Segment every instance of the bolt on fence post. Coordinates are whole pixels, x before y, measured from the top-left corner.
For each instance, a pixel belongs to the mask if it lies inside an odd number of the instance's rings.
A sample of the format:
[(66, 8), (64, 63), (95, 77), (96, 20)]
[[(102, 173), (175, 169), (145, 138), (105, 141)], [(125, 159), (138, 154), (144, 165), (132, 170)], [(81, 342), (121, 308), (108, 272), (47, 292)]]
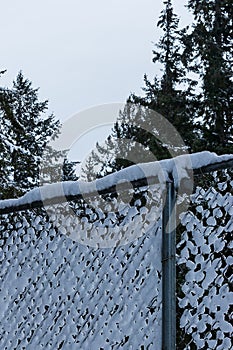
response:
[(173, 181), (166, 183), (166, 195), (162, 218), (162, 350), (172, 350), (176, 349), (176, 193)]

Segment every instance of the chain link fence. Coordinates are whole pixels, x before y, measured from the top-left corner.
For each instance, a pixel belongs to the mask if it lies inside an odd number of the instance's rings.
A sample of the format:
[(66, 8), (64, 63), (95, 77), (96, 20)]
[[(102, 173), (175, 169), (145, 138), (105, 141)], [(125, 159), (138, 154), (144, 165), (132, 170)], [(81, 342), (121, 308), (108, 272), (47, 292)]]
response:
[[(21, 349), (32, 350), (36, 349), (95, 350), (124, 349), (129, 350), (164, 349), (162, 337), (162, 287), (164, 280), (162, 270), (162, 241), (163, 237), (162, 210), (164, 200), (164, 189), (159, 184), (133, 188), (121, 192), (120, 196), (113, 193), (97, 196), (84, 200), (79, 199), (42, 208), (37, 208), (16, 212), (1, 215), (0, 232), (1, 245), (0, 250), (1, 269), (0, 274), (0, 325), (1, 331), (0, 348), (6, 350)], [(232, 321), (232, 264), (233, 198), (233, 172), (230, 168), (196, 176), (194, 192), (191, 196), (191, 204), (189, 210), (184, 212), (178, 210), (181, 221), (176, 231), (177, 246), (176, 251), (176, 349), (231, 349)], [(186, 198), (177, 198), (177, 206), (182, 208), (182, 202)]]
[(233, 172), (231, 168), (201, 175), (195, 178), (195, 190), (191, 198), (191, 205), (189, 210), (181, 215), (181, 225), (177, 231), (177, 302), (178, 308), (177, 327), (177, 349), (215, 349), (219, 350), (232, 349), (232, 326), (233, 310), (232, 269), (233, 260), (232, 255), (233, 207)]

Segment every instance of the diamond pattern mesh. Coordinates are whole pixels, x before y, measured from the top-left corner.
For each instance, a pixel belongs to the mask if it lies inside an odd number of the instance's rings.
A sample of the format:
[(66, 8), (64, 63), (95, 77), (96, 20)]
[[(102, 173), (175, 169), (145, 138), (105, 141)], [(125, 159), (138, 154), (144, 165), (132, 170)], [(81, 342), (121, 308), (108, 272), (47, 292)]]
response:
[[(1, 233), (2, 243), (0, 259), (1, 263), (0, 311), (1, 329), (0, 349), (68, 349), (96, 350), (101, 349), (154, 349), (155, 340), (159, 349), (161, 345), (161, 220), (154, 215), (155, 211), (161, 212), (158, 191), (154, 194), (145, 191), (136, 195), (133, 206), (121, 204), (119, 210), (114, 212), (105, 212), (105, 208), (85, 206), (75, 215), (70, 215), (70, 206), (66, 204), (51, 208), (45, 212), (41, 210), (27, 211), (16, 214), (4, 215), (1, 222)], [(94, 247), (93, 242), (103, 242), (97, 235), (103, 236), (104, 227), (108, 228), (106, 236), (116, 236), (123, 227), (126, 233), (118, 239), (115, 247), (105, 248)], [(80, 241), (73, 241), (63, 233), (72, 234)], [(94, 240), (89, 238), (92, 230), (94, 230)], [(91, 242), (92, 246), (83, 245), (80, 240), (84, 243)], [(104, 237), (107, 244), (113, 240)], [(78, 203), (72, 205), (74, 210)]]
[[(159, 186), (153, 186), (149, 191), (145, 189), (135, 190), (127, 193), (126, 198), (132, 197), (129, 205), (124, 203), (124, 195), (121, 199), (107, 198), (101, 202), (99, 198), (93, 198), (88, 202), (63, 204), (44, 209), (38, 209), (1, 216), (0, 233), (1, 240), (0, 257), (1, 264), (0, 277), (0, 327), (1, 331), (0, 348), (5, 350), (22, 349), (63, 349), (67, 350), (150, 349), (162, 349), (161, 328), (162, 321), (161, 304), (162, 285), (161, 258), (161, 226), (162, 198)], [(191, 208), (180, 215), (181, 224), (177, 230), (177, 349), (183, 350), (204, 349), (232, 349), (232, 260), (233, 200), (232, 190), (233, 184), (232, 170), (224, 170), (196, 178), (195, 191), (191, 198)]]
[(233, 210), (233, 173), (230, 169), (199, 177), (195, 192), (191, 198), (191, 209), (181, 215), (181, 221), (183, 226), (181, 238), (177, 246), (177, 261), (178, 267), (177, 280), (183, 286), (178, 290), (180, 319), (179, 330), (179, 341), (177, 345), (178, 349), (213, 349), (220, 350), (232, 349), (232, 320), (233, 302), (232, 279), (232, 265), (233, 261), (232, 254)]

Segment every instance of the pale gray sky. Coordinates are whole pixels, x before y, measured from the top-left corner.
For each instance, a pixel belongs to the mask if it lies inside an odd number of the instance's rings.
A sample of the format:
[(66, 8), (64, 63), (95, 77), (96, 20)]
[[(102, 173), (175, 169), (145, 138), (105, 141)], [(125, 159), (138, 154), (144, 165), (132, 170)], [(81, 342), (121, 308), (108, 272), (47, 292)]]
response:
[[(40, 87), (40, 99), (49, 99), (49, 109), (62, 121), (66, 120), (75, 114), (92, 106), (115, 102), (124, 102), (131, 92), (141, 93), (144, 72), (148, 74), (151, 78), (160, 71), (151, 61), (152, 57), (153, 42), (157, 41), (161, 32), (156, 26), (160, 12), (163, 7), (163, 0), (85, 0), (42, 0), (38, 1), (24, 0), (1, 0), (1, 19), (0, 23), (1, 41), (1, 51), (0, 70), (7, 69), (7, 73), (1, 78), (0, 85), (10, 86), (20, 69), (32, 81), (34, 87)], [(86, 135), (80, 144), (81, 154), (75, 154), (73, 158), (78, 159), (82, 158), (84, 153), (92, 149), (99, 131), (90, 137)], [(181, 18), (181, 24), (185, 25), (189, 22), (191, 17), (184, 8), (185, 0), (174, 0), (175, 10)], [(88, 139), (92, 141), (88, 146)], [(103, 127), (100, 133), (104, 134)]]
[[(63, 120), (82, 109), (98, 104), (125, 101), (130, 92), (139, 92), (143, 82), (143, 74), (147, 73), (152, 77), (156, 72), (156, 67), (151, 63), (153, 44), (158, 38), (161, 32), (155, 27), (162, 7), (163, 0), (85, 0), (42, 0), (38, 1), (24, 0), (1, 0), (1, 19), (0, 23), (1, 41), (1, 52), (0, 69), (8, 69), (7, 75), (1, 79), (1, 85), (9, 85), (20, 69), (33, 82), (34, 87), (40, 87), (40, 96), (50, 100), (50, 108), (59, 119)], [(185, 0), (174, 0), (175, 8), (186, 24), (189, 18), (183, 7)]]

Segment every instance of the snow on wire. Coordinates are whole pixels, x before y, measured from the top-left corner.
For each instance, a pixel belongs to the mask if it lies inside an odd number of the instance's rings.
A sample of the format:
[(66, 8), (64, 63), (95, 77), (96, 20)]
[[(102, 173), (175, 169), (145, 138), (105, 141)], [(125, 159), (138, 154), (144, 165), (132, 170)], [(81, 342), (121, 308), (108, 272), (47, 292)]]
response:
[(218, 156), (214, 153), (206, 151), (198, 153), (181, 155), (175, 158), (155, 162), (138, 164), (119, 171), (92, 182), (70, 181), (46, 185), (32, 190), (27, 193), (22, 197), (18, 199), (0, 200), (0, 214), (6, 212), (12, 211), (12, 207), (16, 210), (24, 209), (27, 207), (40, 207), (43, 202), (52, 203), (60, 202), (66, 198), (89, 196), (95, 195), (96, 192), (101, 193), (111, 192), (116, 185), (119, 187), (126, 188), (128, 183), (139, 182), (144, 179), (148, 182), (152, 179), (157, 178), (159, 183), (163, 184), (170, 179), (173, 179), (176, 188), (179, 188), (181, 181), (190, 178), (188, 171), (192, 170), (197, 171), (206, 167), (213, 165), (219, 166), (222, 163), (233, 162), (233, 155), (228, 155)]
[[(162, 350), (161, 332), (162, 316), (162, 275), (161, 252), (162, 235), (161, 206), (162, 198), (157, 186), (164, 187), (164, 182), (174, 180), (177, 188), (184, 179), (189, 179), (191, 169), (200, 174), (195, 177), (190, 209), (180, 214), (181, 225), (177, 232), (177, 296), (178, 300), (177, 321), (177, 350), (205, 349), (226, 350), (232, 348), (231, 339), (231, 282), (233, 214), (233, 172), (232, 155), (219, 157), (207, 151), (190, 157), (182, 156), (174, 159), (133, 167), (80, 187), (75, 183), (62, 184), (62, 192), (58, 193), (60, 184), (49, 185), (44, 189), (35, 189), (19, 199), (0, 202), (0, 209), (9, 213), (0, 216), (0, 281), (0, 317), (1, 331), (0, 348), (7, 350), (29, 349), (113, 350), (117, 349)], [(154, 183), (153, 177), (160, 177), (161, 184), (140, 187), (129, 205), (117, 202), (118, 210), (107, 211), (107, 206), (114, 209), (116, 198), (99, 208), (87, 206), (80, 209), (75, 201), (72, 205), (81, 218), (77, 221), (67, 213), (68, 199), (91, 195), (90, 202), (100, 199), (99, 192), (110, 193), (119, 182), (127, 189), (126, 183), (138, 181), (139, 185), (145, 176)], [(95, 231), (103, 235), (107, 226), (110, 235), (121, 235), (124, 244), (110, 248), (101, 248), (87, 245), (85, 240)], [(55, 197), (59, 216), (59, 227), (53, 226), (53, 220), (58, 221), (54, 212), (49, 217), (43, 207), (43, 201), (48, 202)], [(83, 244), (72, 241), (72, 229), (78, 228)], [(31, 203), (38, 203), (37, 207), (30, 209)], [(227, 166), (229, 170), (216, 170)], [(61, 201), (64, 195), (66, 203)]]

